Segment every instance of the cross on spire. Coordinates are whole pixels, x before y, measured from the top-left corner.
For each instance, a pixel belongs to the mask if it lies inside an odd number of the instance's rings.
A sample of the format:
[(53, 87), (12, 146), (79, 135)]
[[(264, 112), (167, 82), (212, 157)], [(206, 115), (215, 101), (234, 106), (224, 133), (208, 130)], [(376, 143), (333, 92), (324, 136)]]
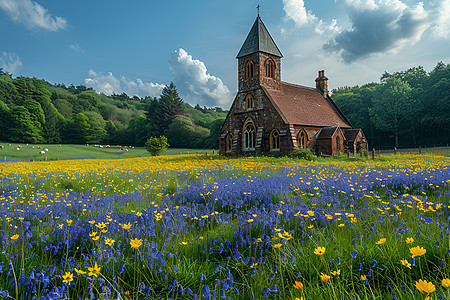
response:
[(259, 18), (260, 5), (258, 3), (257, 7), (258, 15)]

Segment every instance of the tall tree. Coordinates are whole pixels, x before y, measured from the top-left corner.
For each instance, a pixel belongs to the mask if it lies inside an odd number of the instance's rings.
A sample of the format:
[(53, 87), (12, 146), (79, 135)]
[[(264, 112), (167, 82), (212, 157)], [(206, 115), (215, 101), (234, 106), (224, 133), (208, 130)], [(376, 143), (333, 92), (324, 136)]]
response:
[(164, 131), (168, 128), (171, 123), (173, 118), (177, 115), (183, 112), (182, 107), (183, 100), (180, 98), (175, 85), (171, 82), (170, 84), (165, 86), (160, 97), (157, 101), (154, 100), (149, 102), (147, 115), (151, 121), (153, 129), (152, 136), (158, 136), (164, 134)]
[(407, 120), (412, 117), (416, 109), (414, 101), (411, 98), (411, 88), (408, 83), (405, 82), (398, 78), (391, 78), (376, 88), (373, 100), (373, 107), (369, 110), (371, 118), (377, 128), (388, 132), (394, 135), (395, 143), (395, 147), (399, 146), (398, 140), (400, 131)]
[(9, 135), (11, 141), (17, 142), (21, 142), (36, 143), (42, 141), (42, 137), (40, 134), (39, 129), (35, 127), (35, 123), (32, 119), (31, 115), (28, 109), (24, 106), (15, 106), (11, 111), (11, 123)]
[(0, 99), (0, 141), (4, 141), (9, 139), (9, 135), (10, 119), (10, 110), (6, 104), (2, 101)]
[(89, 123), (89, 119), (86, 115), (82, 113), (78, 113), (74, 118), (73, 123), (73, 128), (74, 142), (77, 143), (84, 143), (86, 142), (89, 135), (90, 124)]
[(100, 143), (106, 139), (107, 133), (106, 128), (105, 130), (106, 123), (100, 114), (94, 111), (87, 111), (89, 112), (84, 112), (84, 114), (88, 119), (89, 128), (86, 137), (86, 141), (89, 143)]

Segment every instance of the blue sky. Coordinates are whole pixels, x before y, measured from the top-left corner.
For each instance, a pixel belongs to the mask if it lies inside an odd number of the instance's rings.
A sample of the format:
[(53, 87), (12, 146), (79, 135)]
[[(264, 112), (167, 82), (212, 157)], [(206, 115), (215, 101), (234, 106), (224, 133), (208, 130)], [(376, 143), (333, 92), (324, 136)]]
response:
[(376, 82), (384, 71), (393, 72), (420, 65), (429, 71), (440, 61), (450, 63), (450, 0), (420, 1), (404, 0), (308, 0), (225, 1), (197, 0), (193, 1), (103, 0), (88, 1), (20, 0), (0, 0), (0, 66), (14, 75), (42, 78), (52, 83), (84, 84), (106, 94), (125, 92), (130, 95), (158, 96), (164, 85), (174, 81), (184, 99), (191, 104), (229, 108), (237, 89), (237, 62), (235, 58), (257, 15), (256, 5), (261, 4), (260, 16), (283, 54), (281, 80), (314, 87), (318, 70), (325, 69), (330, 88)]

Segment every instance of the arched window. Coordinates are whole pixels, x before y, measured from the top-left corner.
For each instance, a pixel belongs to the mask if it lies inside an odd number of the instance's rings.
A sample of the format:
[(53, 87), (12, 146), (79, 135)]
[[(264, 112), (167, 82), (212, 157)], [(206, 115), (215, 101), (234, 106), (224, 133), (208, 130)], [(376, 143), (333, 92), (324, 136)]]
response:
[(272, 59), (270, 59), (266, 62), (265, 69), (267, 78), (268, 77), (274, 78), (275, 76), (275, 65)]
[(244, 74), (246, 79), (255, 77), (254, 76), (254, 64), (252, 60), (250, 59), (249, 59), (245, 62), (244, 67)]
[(280, 139), (279, 132), (277, 129), (273, 129), (270, 135), (270, 150), (280, 150)]
[(233, 138), (231, 133), (228, 133), (226, 137), (226, 141), (225, 139), (226, 145), (226, 150), (227, 152), (232, 150), (232, 146)]
[(306, 148), (307, 143), (307, 139), (306, 134), (303, 130), (299, 133), (298, 138), (298, 147), (301, 148)]
[(256, 139), (255, 128), (253, 124), (251, 123), (247, 123), (249, 124), (245, 125), (244, 132), (244, 151), (248, 151), (253, 150), (255, 149)]
[(255, 107), (255, 103), (253, 102), (255, 102), (253, 96), (250, 94), (248, 94), (245, 99), (245, 110), (254, 108)]

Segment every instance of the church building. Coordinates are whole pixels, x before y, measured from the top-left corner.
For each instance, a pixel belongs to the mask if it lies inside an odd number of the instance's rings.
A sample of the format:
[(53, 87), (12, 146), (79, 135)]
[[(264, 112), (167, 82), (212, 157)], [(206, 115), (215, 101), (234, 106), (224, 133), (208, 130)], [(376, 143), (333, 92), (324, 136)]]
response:
[(281, 81), (281, 61), (282, 55), (262, 21), (259, 14), (237, 56), (238, 62), (238, 91), (221, 130), (219, 144), (221, 155), (233, 156), (238, 155), (287, 154), (297, 148), (308, 148), (317, 155), (322, 154), (335, 155), (347, 149), (354, 154), (361, 149), (367, 149), (367, 142), (361, 129), (353, 129), (350, 123), (330, 97), (327, 86), (328, 79), (323, 70), (319, 71), (315, 87), (309, 87)]

